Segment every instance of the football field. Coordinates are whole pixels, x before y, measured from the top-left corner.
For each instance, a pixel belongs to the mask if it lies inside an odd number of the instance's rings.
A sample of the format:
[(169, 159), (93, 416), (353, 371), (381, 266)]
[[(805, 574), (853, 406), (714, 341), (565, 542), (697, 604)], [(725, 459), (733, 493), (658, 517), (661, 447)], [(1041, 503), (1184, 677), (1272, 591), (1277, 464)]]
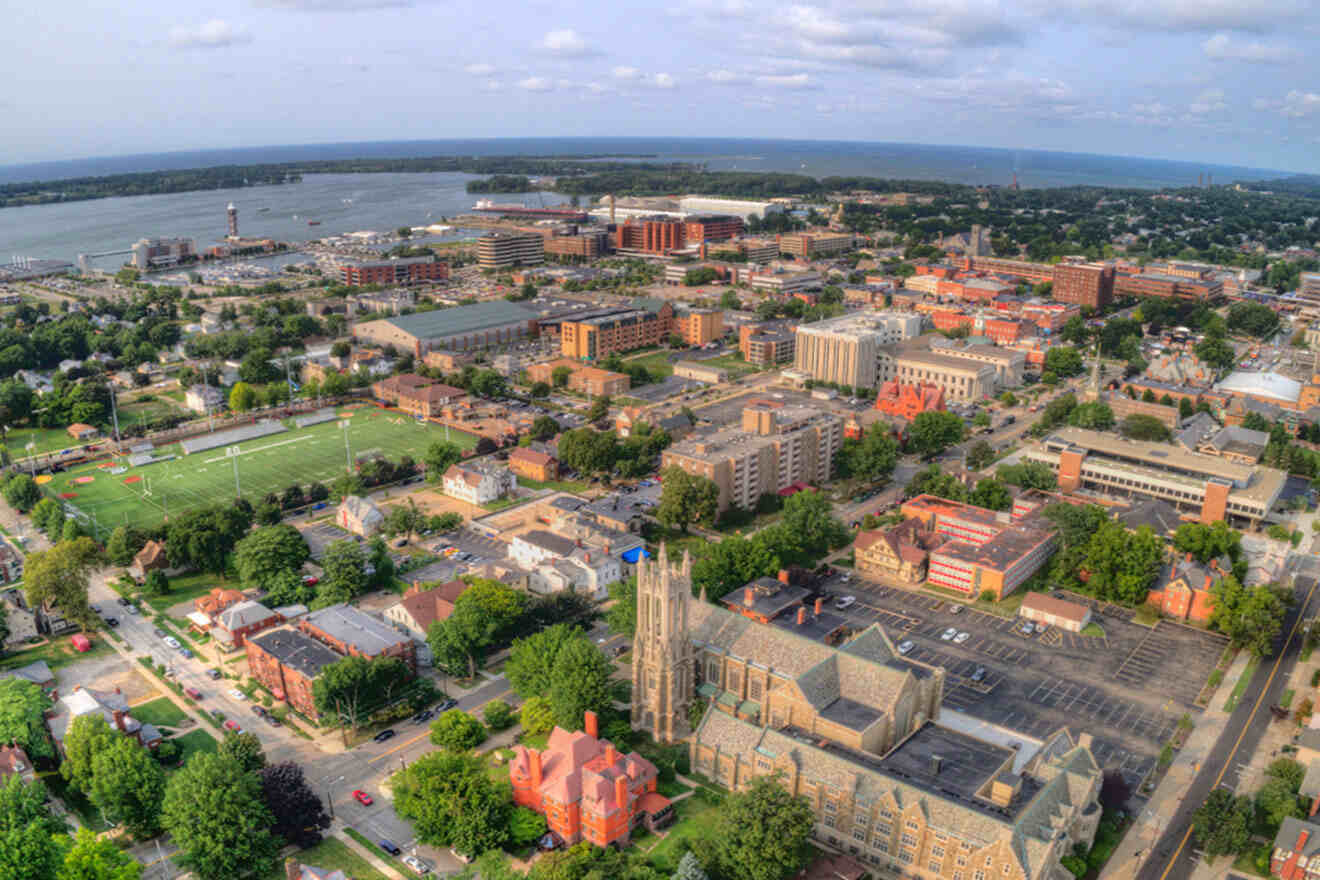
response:
[(283, 422), (290, 430), (184, 456), (178, 444), (157, 448), (153, 453), (158, 457), (174, 454), (174, 459), (134, 467), (121, 457), (80, 467), (39, 480), (48, 494), (65, 501), (78, 519), (87, 521), (103, 541), (114, 527), (124, 524), (150, 526), (196, 507), (231, 501), (236, 495), (235, 472), (237, 468), (237, 488), (254, 506), (269, 492), (280, 493), (293, 482), (305, 486), (318, 481), (327, 485), (347, 472), (348, 461), (381, 456), (395, 462), (405, 454), (420, 462), (431, 442), (446, 439), (466, 450), (475, 447), (476, 436), (418, 421), (403, 413), (361, 405), (339, 412), (347, 427), (334, 420), (304, 428), (293, 428), (292, 419)]

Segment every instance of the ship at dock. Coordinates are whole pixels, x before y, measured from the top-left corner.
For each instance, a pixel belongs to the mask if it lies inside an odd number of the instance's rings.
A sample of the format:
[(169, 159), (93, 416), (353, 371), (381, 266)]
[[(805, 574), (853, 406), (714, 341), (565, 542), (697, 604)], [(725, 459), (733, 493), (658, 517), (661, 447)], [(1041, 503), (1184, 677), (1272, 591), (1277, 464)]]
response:
[(479, 200), (472, 208), (473, 212), (499, 214), (509, 216), (541, 217), (571, 220), (577, 222), (586, 222), (588, 216), (585, 211), (570, 205), (564, 205), (548, 207), (533, 207), (520, 203), (495, 203), (489, 200)]

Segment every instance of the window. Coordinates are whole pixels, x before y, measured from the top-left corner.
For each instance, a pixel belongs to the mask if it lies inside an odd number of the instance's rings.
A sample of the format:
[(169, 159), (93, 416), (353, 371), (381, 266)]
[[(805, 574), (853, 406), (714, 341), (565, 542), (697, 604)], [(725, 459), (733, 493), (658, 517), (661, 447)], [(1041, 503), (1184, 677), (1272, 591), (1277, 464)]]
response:
[(757, 765), (758, 769), (765, 771), (769, 771), (772, 766), (770, 762), (760, 758), (757, 758)]
[(956, 864), (960, 867), (966, 866), (967, 860), (963, 855), (959, 855), (956, 860)]
[(953, 880), (964, 880), (964, 876), (962, 871), (954, 871), (952, 877), (953, 875)]
[(827, 798), (824, 802), (824, 808), (826, 812), (832, 813), (836, 812), (837, 808), (836, 804), (834, 801)]
[(826, 827), (835, 828), (835, 816), (828, 815), (823, 818), (823, 823)]
[(906, 833), (902, 834), (900, 839), (902, 844), (906, 846), (915, 846), (917, 842), (914, 836)]
[(931, 854), (933, 858), (942, 859), (945, 855), (945, 851), (943, 847), (937, 845), (932, 847)]
[(758, 680), (750, 680), (748, 690), (750, 700), (760, 700), (762, 695), (762, 683)]
[(978, 869), (974, 873), (973, 880), (985, 880), (985, 874), (984, 870)]
[(853, 838), (859, 841), (865, 842), (866, 838), (866, 834), (865, 829), (861, 828), (856, 828), (853, 833)]
[(879, 852), (887, 854), (889, 853), (889, 846), (887, 842), (873, 838), (873, 845)]
[(985, 858), (985, 866), (989, 868), (992, 864), (992, 856), (987, 855)]
[(1010, 864), (1006, 862), (1002, 866), (1002, 873), (1005, 875), (1009, 874), (1010, 868)]
[(892, 837), (893, 831), (892, 826), (881, 823), (876, 825), (875, 832), (878, 835), (883, 835), (887, 838)]
[(937, 860), (932, 860), (928, 862), (928, 870), (934, 872), (938, 872), (940, 869), (940, 862)]
[(914, 861), (914, 857), (912, 853), (902, 849), (899, 854), (899, 860), (904, 864), (910, 864)]
[(908, 830), (917, 831), (919, 828), (918, 824), (914, 821), (909, 820), (905, 824), (905, 826)]
[(880, 812), (880, 817), (887, 819), (892, 818), (893, 814), (891, 811), (884, 807), (881, 807)]

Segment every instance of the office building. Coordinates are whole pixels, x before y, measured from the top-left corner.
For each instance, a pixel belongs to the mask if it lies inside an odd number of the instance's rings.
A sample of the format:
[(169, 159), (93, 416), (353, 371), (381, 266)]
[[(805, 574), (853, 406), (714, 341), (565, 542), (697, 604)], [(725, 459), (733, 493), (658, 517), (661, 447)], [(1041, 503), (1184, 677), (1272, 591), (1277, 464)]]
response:
[(578, 258), (584, 260), (596, 259), (606, 254), (609, 248), (608, 233), (602, 230), (585, 230), (569, 235), (553, 235), (545, 238), (543, 248), (544, 255), (562, 258)]
[(794, 329), (786, 327), (771, 327), (767, 325), (744, 325), (739, 328), (739, 346), (746, 362), (760, 366), (768, 366), (784, 363), (790, 363), (794, 360), (796, 348), (796, 333)]
[(768, 623), (693, 597), (689, 561), (675, 569), (662, 559), (638, 563), (638, 634), (633, 651), (632, 723), (668, 743), (688, 735), (687, 715), (697, 695), (710, 702), (689, 743), (691, 768), (727, 790), (742, 790), (757, 776), (774, 776), (791, 795), (805, 798), (813, 816), (812, 837), (829, 848), (848, 852), (885, 873), (929, 880), (1057, 880), (1065, 870), (1061, 860), (1093, 840), (1101, 813), (1098, 797), (1102, 775), (1084, 735), (1075, 743), (1063, 729), (1040, 741), (1006, 732), (994, 743), (940, 724), (945, 670), (903, 658), (877, 623), (842, 644), (831, 644), (819, 607), (790, 606)]
[(855, 243), (854, 237), (847, 233), (834, 233), (827, 231), (815, 231), (813, 232), (789, 233), (778, 235), (777, 239), (779, 252), (806, 261), (831, 256), (851, 250)]
[(699, 246), (703, 243), (725, 241), (741, 234), (745, 225), (740, 217), (725, 215), (694, 215), (685, 217), (657, 215), (643, 218), (629, 218), (615, 228), (615, 247), (618, 251), (663, 255)]
[(880, 351), (877, 373), (880, 382), (897, 381), (906, 384), (933, 384), (942, 389), (947, 400), (958, 402), (970, 402), (992, 396), (996, 390), (996, 364), (982, 363), (948, 354), (912, 348), (891, 347)]
[(1115, 271), (1113, 264), (1091, 263), (1062, 263), (1054, 267), (1052, 295), (1056, 301), (1098, 309), (1113, 301)]
[(763, 218), (768, 214), (784, 212), (784, 205), (771, 201), (749, 200), (696, 195), (689, 195), (678, 199), (678, 210), (688, 214), (704, 214), (731, 215), (745, 221), (754, 216)]
[(996, 384), (999, 388), (1020, 386), (1023, 381), (1026, 359), (1025, 353), (1016, 349), (991, 345), (965, 340), (932, 338), (930, 351), (935, 354), (981, 364), (988, 364), (994, 367)]
[(794, 271), (780, 268), (776, 269), (750, 272), (746, 279), (753, 289), (781, 296), (785, 296), (807, 291), (820, 289), (824, 284), (824, 276), (813, 270)]
[(1123, 498), (1156, 498), (1171, 504), (1180, 511), (1197, 514), (1203, 524), (1225, 519), (1230, 525), (1241, 524), (1256, 528), (1270, 516), (1284, 486), (1286, 475), (1280, 470), (1237, 463), (1221, 457), (1193, 452), (1168, 444), (1127, 440), (1114, 435), (1067, 426), (1046, 437), (1042, 448), (1027, 449), (1025, 459), (1045, 464), (1056, 472), (1061, 492), (1081, 491)]
[(996, 257), (978, 256), (967, 256), (957, 261), (960, 268), (966, 271), (1021, 278), (1034, 284), (1054, 280), (1056, 265)]
[(935, 329), (946, 332), (964, 328), (972, 335), (986, 337), (998, 344), (1008, 344), (1016, 342), (1028, 335), (1034, 335), (1035, 329), (1034, 325), (1008, 317), (1002, 317), (993, 313), (977, 312), (971, 313), (955, 309), (941, 309), (930, 312)]
[(843, 441), (843, 420), (838, 416), (812, 407), (790, 406), (763, 399), (743, 408), (741, 425), (689, 437), (672, 445), (662, 453), (662, 467), (676, 466), (689, 473), (710, 478), (719, 489), (718, 507), (721, 512), (733, 506), (752, 511), (762, 495), (776, 493), (796, 483), (821, 485), (830, 479), (833, 458)]
[(397, 258), (374, 261), (356, 261), (340, 265), (341, 279), (345, 285), (356, 286), (372, 284), (386, 285), (427, 283), (446, 280), (449, 276), (449, 268), (447, 263), (436, 261), (433, 256)]
[(143, 238), (134, 243), (131, 248), (131, 265), (138, 270), (151, 270), (169, 267), (184, 262), (196, 261), (197, 255), (194, 240), (190, 238)]
[(861, 312), (797, 326), (794, 360), (794, 368), (808, 374), (816, 380), (863, 388), (873, 388), (879, 386), (878, 366), (882, 346), (911, 339), (920, 334), (923, 321), (922, 315), (907, 312)]
[(478, 263), (481, 268), (502, 268), (540, 264), (544, 261), (545, 245), (545, 237), (535, 232), (518, 232), (498, 231), (485, 234), (477, 238), (477, 249)]
[(673, 319), (673, 331), (683, 338), (684, 342), (691, 346), (703, 346), (722, 338), (724, 334), (724, 315), (723, 310), (691, 308), (677, 312)]
[(1114, 295), (1122, 296), (1153, 297), (1194, 301), (1211, 301), (1220, 299), (1223, 292), (1223, 282), (1215, 278), (1189, 278), (1184, 276), (1150, 272), (1138, 273), (1118, 272), (1114, 280)]
[(630, 387), (630, 379), (628, 375), (585, 366), (581, 362), (565, 358), (560, 358), (550, 361), (531, 365), (527, 368), (528, 380), (533, 383), (544, 382), (553, 386), (554, 382), (554, 373), (561, 368), (569, 370), (566, 386), (568, 389), (594, 397), (605, 395), (613, 396), (625, 393)]
[(593, 317), (576, 320), (565, 319), (560, 326), (561, 352), (566, 357), (581, 360), (595, 360), (616, 352), (624, 352), (639, 348), (662, 344), (673, 328), (674, 310), (670, 303), (664, 302), (654, 310), (645, 307), (627, 309)]
[(393, 346), (396, 350), (410, 352), (416, 357), (422, 357), (434, 349), (468, 350), (513, 343), (532, 335), (536, 326), (536, 314), (519, 305), (501, 299), (464, 306), (391, 317), (357, 324), (353, 328), (354, 338), (360, 342), (383, 346)]

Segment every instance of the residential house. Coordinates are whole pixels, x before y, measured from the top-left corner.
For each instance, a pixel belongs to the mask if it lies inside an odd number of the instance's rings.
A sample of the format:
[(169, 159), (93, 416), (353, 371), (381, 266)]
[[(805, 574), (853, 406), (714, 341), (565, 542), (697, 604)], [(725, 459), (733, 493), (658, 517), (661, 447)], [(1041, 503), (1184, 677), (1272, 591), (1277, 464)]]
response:
[(169, 566), (164, 544), (150, 539), (135, 556), (133, 561), (127, 569), (127, 573), (139, 583), (144, 581), (149, 572), (159, 570), (167, 570)]
[(12, 776), (16, 776), (25, 783), (32, 783), (36, 778), (32, 762), (22, 747), (15, 745), (8, 745), (0, 747), (0, 785), (4, 784)]
[(24, 666), (0, 672), (0, 680), (7, 678), (16, 678), (36, 684), (48, 692), (55, 688), (56, 680), (52, 670), (44, 660), (37, 660)]
[(1214, 606), (1214, 591), (1224, 576), (1230, 572), (1231, 566), (1227, 560), (1212, 559), (1208, 564), (1199, 563), (1189, 552), (1182, 556), (1175, 556), (1172, 562), (1161, 570), (1159, 577), (1147, 596), (1147, 603), (1157, 608), (1161, 613), (1176, 619), (1198, 623), (1207, 623), (1212, 615)]
[(510, 493), (517, 485), (515, 475), (508, 469), (487, 461), (470, 461), (453, 464), (443, 475), (442, 486), (445, 494), (478, 506), (490, 503)]
[(460, 595), (467, 589), (468, 584), (461, 580), (453, 580), (428, 589), (421, 589), (416, 583), (408, 589), (401, 600), (385, 609), (384, 614), (386, 620), (407, 632), (416, 640), (425, 641), (431, 625), (436, 622), (446, 620), (453, 612), (455, 603)]
[(222, 646), (227, 645), (235, 649), (243, 647), (247, 638), (254, 634), (283, 623), (284, 619), (282, 615), (253, 600), (245, 600), (229, 607), (220, 613), (216, 626), (211, 630), (212, 634)]
[(355, 495), (345, 497), (338, 507), (336, 513), (336, 521), (340, 527), (352, 533), (365, 537), (372, 537), (382, 528), (384, 517), (375, 503), (368, 498)]
[(887, 529), (865, 530), (858, 533), (854, 543), (855, 564), (859, 572), (867, 575), (896, 580), (908, 584), (918, 584), (926, 579), (930, 551), (942, 545), (947, 538), (930, 528), (920, 518), (912, 518)]
[(510, 452), (508, 460), (508, 467), (516, 476), (537, 482), (547, 482), (558, 479), (558, 460), (546, 453), (525, 447), (519, 447)]
[(515, 537), (510, 546), (509, 557), (530, 572), (529, 585), (532, 592), (544, 594), (569, 590), (583, 593), (599, 601), (608, 597), (608, 585), (621, 579), (623, 574), (620, 556), (607, 550), (582, 546), (582, 542), (547, 530), (534, 529)]
[(246, 598), (242, 592), (232, 589), (212, 588), (207, 595), (197, 598), (194, 602), (194, 610), (214, 620), (224, 610)]
[(1320, 824), (1310, 821), (1287, 816), (1283, 821), (1274, 839), (1270, 864), (1270, 875), (1284, 880), (1315, 880), (1320, 877)]
[(84, 715), (101, 714), (110, 726), (131, 737), (142, 746), (155, 747), (162, 739), (161, 733), (153, 725), (139, 721), (131, 717), (129, 704), (118, 687), (111, 691), (96, 690), (75, 685), (72, 692), (60, 698), (47, 716), (48, 726), (62, 753), (64, 739), (73, 720)]
[(93, 426), (83, 423), (75, 423), (70, 425), (66, 429), (67, 433), (75, 440), (80, 441), (85, 441), (93, 439), (100, 435), (100, 430)]
[(225, 402), (223, 393), (217, 388), (208, 384), (194, 384), (185, 391), (185, 405), (189, 410), (201, 414), (205, 414), (216, 411), (224, 407)]

